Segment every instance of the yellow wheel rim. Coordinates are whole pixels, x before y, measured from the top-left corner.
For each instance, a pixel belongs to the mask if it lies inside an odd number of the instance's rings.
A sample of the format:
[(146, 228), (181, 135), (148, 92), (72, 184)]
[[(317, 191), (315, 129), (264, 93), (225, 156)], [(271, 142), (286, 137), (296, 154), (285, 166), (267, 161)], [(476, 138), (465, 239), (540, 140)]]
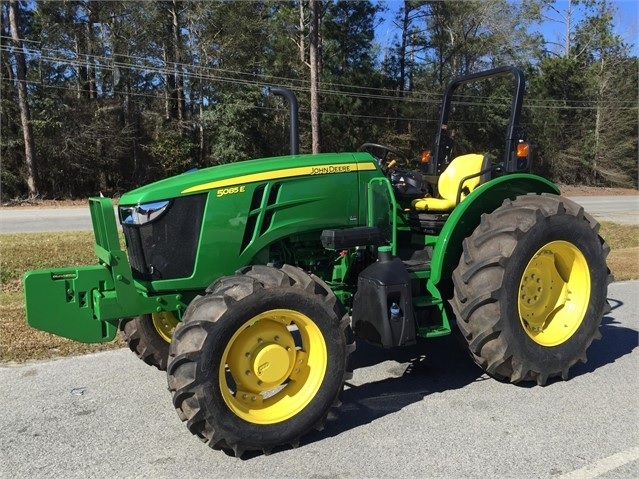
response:
[(554, 241), (547, 244), (537, 251), (525, 268), (519, 287), (518, 309), (521, 323), (528, 336), (538, 344), (548, 347), (560, 345), (569, 339), (580, 326), (586, 313), (590, 298), (590, 274), (587, 262), (581, 251), (571, 243), (564, 241)]
[(162, 312), (158, 313), (152, 313), (152, 322), (155, 329), (162, 339), (164, 339), (167, 343), (171, 343), (172, 336), (175, 329), (179, 322), (177, 318), (170, 312)]
[(320, 390), (327, 366), (327, 349), (322, 333), (315, 323), (304, 314), (289, 309), (278, 309), (263, 313), (246, 322), (233, 336), (224, 350), (220, 364), (220, 389), (227, 406), (241, 419), (256, 424), (274, 424), (292, 417), (304, 409)]

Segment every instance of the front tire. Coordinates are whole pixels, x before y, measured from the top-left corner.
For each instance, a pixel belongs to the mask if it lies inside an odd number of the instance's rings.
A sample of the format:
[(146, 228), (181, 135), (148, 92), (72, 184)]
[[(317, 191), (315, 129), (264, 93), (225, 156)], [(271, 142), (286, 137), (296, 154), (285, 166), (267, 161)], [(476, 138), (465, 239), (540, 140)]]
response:
[(260, 450), (268, 453), (279, 445), (297, 445), (301, 436), (313, 429), (322, 429), (329, 408), (338, 402), (337, 398), (343, 387), (349, 350), (345, 340), (350, 321), (341, 304), (329, 288), (320, 279), (285, 264), (281, 269), (268, 266), (252, 266), (239, 271), (235, 276), (221, 278), (208, 288), (206, 295), (194, 299), (185, 312), (184, 321), (176, 331), (170, 347), (168, 373), (168, 382), (174, 405), (190, 431), (215, 449), (231, 450), (238, 457), (248, 450)]
[(493, 377), (510, 382), (534, 381), (543, 386), (549, 378), (557, 376), (567, 379), (569, 369), (578, 361), (586, 362), (586, 351), (593, 340), (600, 337), (598, 329), (603, 315), (608, 312), (607, 287), (611, 279), (605, 260), (610, 248), (598, 234), (598, 223), (573, 201), (554, 195), (536, 195), (532, 194), (507, 201), (492, 213), (483, 216), (480, 224), (470, 237), (464, 241), (462, 259), (453, 274), (455, 290), (451, 305), (460, 331), (467, 341), (471, 355), (477, 364)]
[(169, 351), (169, 345), (173, 332), (179, 321), (171, 312), (162, 312), (160, 313), (146, 314), (132, 318), (128, 318), (120, 320), (119, 327), (121, 333), (129, 348), (141, 359), (147, 364), (155, 367), (162, 371), (166, 370)]

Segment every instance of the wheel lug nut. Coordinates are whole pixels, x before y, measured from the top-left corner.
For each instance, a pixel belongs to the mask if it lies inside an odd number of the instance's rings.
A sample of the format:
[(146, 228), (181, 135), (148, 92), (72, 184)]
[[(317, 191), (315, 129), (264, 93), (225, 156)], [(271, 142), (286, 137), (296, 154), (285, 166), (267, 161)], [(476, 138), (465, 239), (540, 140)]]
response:
[(248, 376), (251, 376), (251, 371), (248, 370), (244, 373)]
[(274, 338), (275, 341), (279, 341), (280, 337), (279, 339), (279, 336), (276, 335)]

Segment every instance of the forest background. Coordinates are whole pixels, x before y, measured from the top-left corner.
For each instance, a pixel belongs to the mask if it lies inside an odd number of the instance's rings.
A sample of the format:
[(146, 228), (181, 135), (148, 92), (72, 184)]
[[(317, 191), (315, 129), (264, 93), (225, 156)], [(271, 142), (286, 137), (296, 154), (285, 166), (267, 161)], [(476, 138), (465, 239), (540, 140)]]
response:
[[(534, 171), (560, 183), (637, 188), (639, 64), (635, 31), (625, 36), (619, 29), (619, 2), (600, 0), (444, 1), (205, 1), (6, 1), (1, 4), (0, 69), (0, 145), (2, 201), (23, 197), (79, 198), (102, 193), (111, 197), (137, 186), (190, 169), (288, 153), (288, 111), (280, 98), (267, 95), (265, 85), (284, 85), (296, 93), (300, 106), (300, 151), (353, 151), (366, 141), (396, 146), (415, 158), (432, 145), (443, 87), (454, 77), (502, 65), (515, 65), (524, 71), (527, 81), (522, 122), (535, 149)], [(509, 104), (507, 82), (490, 80), (458, 94), (455, 112), (455, 151), (497, 152), (502, 147)], [(559, 36), (540, 28), (552, 18)], [(390, 26), (392, 33), (380, 39), (380, 26)]]

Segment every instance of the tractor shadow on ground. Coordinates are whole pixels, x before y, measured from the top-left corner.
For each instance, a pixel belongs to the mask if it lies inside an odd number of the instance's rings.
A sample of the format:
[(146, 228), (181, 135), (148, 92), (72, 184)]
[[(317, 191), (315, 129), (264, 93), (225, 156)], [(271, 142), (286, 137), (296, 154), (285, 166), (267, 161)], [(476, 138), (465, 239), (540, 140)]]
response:
[(608, 300), (612, 308), (611, 312), (603, 318), (600, 328), (602, 339), (594, 341), (588, 350), (586, 363), (579, 363), (571, 369), (571, 378), (585, 374), (594, 372), (601, 367), (614, 362), (624, 356), (630, 353), (639, 346), (639, 332), (635, 330), (622, 326), (615, 318), (615, 310), (623, 306), (623, 302), (609, 298)]
[[(392, 350), (384, 350), (358, 340), (356, 352), (353, 359), (356, 380), (360, 369), (383, 363), (389, 378), (356, 385), (356, 381), (347, 381), (340, 408), (330, 413), (324, 430), (307, 435), (303, 442), (307, 444), (325, 439), (364, 425), (384, 416), (397, 412), (410, 405), (419, 402), (429, 395), (461, 388), (477, 381), (494, 380), (484, 373), (470, 358), (466, 349), (454, 335), (427, 341), (414, 347)], [(638, 331), (622, 326), (615, 318), (614, 311), (623, 305), (620, 301), (609, 299), (613, 310), (602, 321), (600, 328), (602, 339), (593, 342), (587, 353), (588, 363), (579, 363), (570, 369), (570, 379), (593, 372), (631, 353), (638, 345)], [(536, 387), (531, 383), (523, 383), (515, 386)], [(555, 377), (549, 381), (548, 385), (561, 380)]]
[[(419, 402), (425, 397), (432, 394), (461, 388), (474, 382), (490, 379), (470, 359), (467, 352), (452, 335), (427, 341), (412, 347), (390, 350), (384, 350), (358, 340), (356, 353), (353, 358), (354, 380), (348, 381), (341, 397), (342, 403), (341, 407), (329, 413), (325, 429), (320, 432), (311, 433), (303, 439), (306, 444), (325, 439), (369, 423), (381, 417), (397, 412), (410, 405)], [(376, 370), (375, 375), (385, 371), (387, 378), (361, 384), (362, 374), (357, 371), (379, 363), (385, 370)]]
[[(569, 381), (583, 375), (595, 372), (599, 369), (629, 354), (639, 346), (639, 332), (627, 327), (621, 326), (619, 321), (615, 317), (615, 310), (623, 306), (623, 302), (614, 299), (608, 298), (612, 311), (603, 317), (599, 329), (601, 339), (593, 341), (586, 353), (587, 359), (586, 363), (579, 362), (570, 369)], [(530, 388), (537, 387), (535, 383), (528, 382), (514, 385), (523, 388)], [(559, 376), (548, 379), (547, 386), (563, 381)]]

